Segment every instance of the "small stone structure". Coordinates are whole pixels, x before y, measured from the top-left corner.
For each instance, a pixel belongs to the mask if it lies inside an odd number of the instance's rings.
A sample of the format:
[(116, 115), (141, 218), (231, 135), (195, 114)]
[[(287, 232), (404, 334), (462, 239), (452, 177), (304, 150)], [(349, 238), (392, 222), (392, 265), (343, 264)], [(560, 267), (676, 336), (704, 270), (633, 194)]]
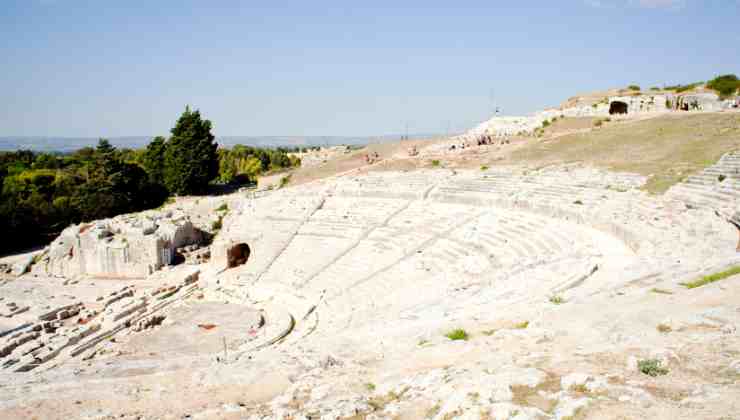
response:
[(166, 212), (146, 212), (133, 215), (124, 215), (91, 223), (71, 226), (64, 230), (59, 237), (50, 244), (46, 251), (33, 267), (32, 271), (37, 274), (70, 277), (85, 275), (105, 277), (145, 277), (163, 266), (174, 264), (177, 249), (183, 246), (200, 243), (203, 239), (203, 233), (194, 227), (188, 217), (180, 213), (168, 211)]
[(719, 96), (713, 93), (690, 93), (668, 98), (672, 109), (680, 111), (718, 111), (724, 108), (723, 103), (720, 99)]
[(608, 99), (609, 104), (608, 113), (611, 115), (652, 113), (663, 112), (667, 111), (666, 103), (667, 95), (638, 95), (636, 96), (615, 96)]
[(542, 126), (543, 122), (562, 117), (602, 117), (626, 115), (652, 114), (676, 111), (718, 111), (731, 107), (731, 102), (723, 101), (714, 93), (705, 91), (699, 92), (690, 92), (677, 94), (662, 92), (657, 92), (653, 94), (644, 94), (637, 92), (629, 95), (623, 92), (611, 91), (616, 94), (606, 94), (602, 99), (584, 98), (573, 98), (566, 104), (558, 108), (547, 109), (528, 116), (496, 116), (480, 124), (458, 138), (465, 140), (480, 138), (481, 136), (506, 137), (517, 135), (529, 135)]

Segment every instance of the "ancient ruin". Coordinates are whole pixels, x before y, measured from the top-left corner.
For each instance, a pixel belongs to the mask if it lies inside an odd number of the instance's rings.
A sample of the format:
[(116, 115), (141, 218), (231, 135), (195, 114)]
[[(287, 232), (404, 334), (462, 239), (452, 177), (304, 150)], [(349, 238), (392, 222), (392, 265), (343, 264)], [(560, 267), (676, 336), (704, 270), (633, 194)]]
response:
[(163, 266), (170, 265), (175, 261), (177, 249), (185, 245), (196, 244), (203, 241), (203, 233), (194, 227), (186, 215), (172, 212), (150, 212), (140, 215), (126, 216), (68, 227), (39, 258), (33, 268), (35, 274), (39, 274), (66, 277), (74, 277), (80, 275), (111, 277), (146, 277)]
[[(449, 168), (425, 163), (446, 150), (449, 139), (417, 145), (418, 153), (410, 154), (404, 142), (389, 157), (344, 173), (278, 189), (236, 192), (222, 197), (187, 197), (162, 209), (69, 227), (46, 250), (4, 263), (7, 270), (17, 265), (19, 276), (0, 278), (0, 417), (96, 418), (280, 418), (376, 419), (527, 418), (534, 419), (601, 418), (729, 418), (737, 412), (740, 285), (735, 278), (703, 284), (719, 273), (735, 273), (739, 264), (740, 152), (734, 151), (676, 183), (661, 196), (643, 190), (649, 177), (629, 172), (614, 172), (582, 162), (539, 165), (511, 163)], [(520, 147), (497, 139), (480, 150)], [(384, 169), (384, 165), (418, 164), (417, 169)], [(629, 111), (637, 99), (623, 102)]]
[(565, 117), (620, 117), (638, 115), (654, 115), (671, 112), (701, 111), (706, 112), (714, 112), (734, 108), (734, 101), (721, 100), (717, 94), (710, 91), (694, 91), (680, 93), (668, 92), (645, 93), (637, 92), (626, 92), (619, 90), (614, 90), (606, 93), (601, 97), (580, 97), (572, 98), (556, 108), (547, 109), (528, 116), (496, 116), (482, 123), (465, 133), (461, 138), (466, 139), (476, 139), (482, 136), (507, 137), (518, 135), (530, 135), (543, 126), (543, 122), (549, 122), (555, 119)]

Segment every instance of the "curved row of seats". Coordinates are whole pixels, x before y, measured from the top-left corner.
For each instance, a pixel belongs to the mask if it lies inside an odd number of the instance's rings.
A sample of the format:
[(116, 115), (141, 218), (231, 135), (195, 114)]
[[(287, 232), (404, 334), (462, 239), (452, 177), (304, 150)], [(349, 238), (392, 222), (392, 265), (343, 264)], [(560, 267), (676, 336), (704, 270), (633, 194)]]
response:
[[(478, 290), (476, 299), (527, 300), (527, 293), (565, 293), (579, 286), (608, 255), (603, 255), (600, 240), (613, 241), (616, 236), (637, 254), (626, 266), (624, 282), (656, 272), (691, 272), (715, 265), (734, 255), (735, 238), (725, 222), (705, 209), (688, 209), (673, 199), (654, 198), (636, 189), (645, 178), (627, 174), (598, 173), (594, 170), (553, 168), (530, 172), (508, 168), (496, 168), (488, 171), (442, 172), (436, 177), (429, 174), (383, 173), (336, 180), (331, 194), (305, 218), (290, 218), (288, 224), (277, 230), (281, 240), (270, 250), (269, 265), (248, 263), (263, 283), (281, 286), (273, 293), (298, 295), (306, 297), (290, 305), (303, 307), (322, 296), (317, 312), (323, 314), (318, 330), (329, 331), (348, 327), (366, 312), (400, 311), (416, 305), (428, 305), (430, 311), (443, 311), (446, 306), (462, 304), (446, 300), (444, 290)], [(268, 237), (274, 236), (271, 223), (289, 218), (285, 212), (276, 217), (268, 212), (256, 220), (248, 217), (245, 223), (266, 224), (254, 227)], [(607, 233), (596, 240), (592, 228)], [(430, 302), (443, 302), (437, 309)]]

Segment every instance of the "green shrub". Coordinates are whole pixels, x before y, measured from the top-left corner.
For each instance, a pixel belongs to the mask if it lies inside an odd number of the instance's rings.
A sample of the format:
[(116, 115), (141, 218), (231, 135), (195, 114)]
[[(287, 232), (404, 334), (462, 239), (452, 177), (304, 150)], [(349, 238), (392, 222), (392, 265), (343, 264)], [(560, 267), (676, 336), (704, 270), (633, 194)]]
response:
[(697, 82), (685, 85), (679, 85), (667, 86), (663, 89), (668, 90), (674, 91), (678, 93), (679, 93), (695, 89), (697, 87), (703, 84), (702, 80), (701, 82)]
[(228, 211), (228, 205), (225, 203), (221, 204), (216, 210), (217, 211)]
[(736, 266), (727, 270), (709, 275), (701, 277), (693, 281), (686, 283), (681, 284), (690, 289), (697, 288), (711, 283), (716, 282), (735, 275), (740, 274), (740, 266)]
[(485, 171), (489, 169), (490, 168), (486, 165), (482, 165), (480, 169), (482, 170), (480, 171)]
[(561, 296), (555, 295), (551, 297), (550, 296), (549, 301), (552, 303), (558, 305), (563, 304), (565, 301)]
[(524, 321), (514, 325), (514, 329), (525, 329), (528, 327), (529, 323), (529, 321)]
[(544, 120), (542, 123), (542, 128), (546, 128), (551, 124), (549, 120)]
[(595, 121), (594, 122), (594, 126), (597, 127), (601, 127), (603, 124), (603, 120), (599, 119)]
[(723, 174), (720, 174), (718, 177), (718, 181), (721, 182), (723, 182), (726, 178), (727, 177)]
[(654, 377), (660, 376), (668, 374), (668, 369), (662, 367), (660, 361), (656, 359), (646, 359), (638, 361), (638, 370), (644, 374), (649, 376)]
[(641, 89), (639, 85), (638, 85), (632, 84), (634, 85), (629, 85), (627, 89), (633, 91), (640, 91)]
[(212, 223), (211, 227), (213, 231), (217, 231), (221, 229), (222, 227), (223, 220), (223, 216), (219, 216), (219, 218), (215, 221)]
[(439, 160), (432, 160), (431, 163), (432, 166), (437, 167), (441, 165), (439, 164), (441, 164)]
[(717, 91), (722, 98), (725, 98), (734, 95), (740, 88), (740, 80), (736, 75), (732, 74), (718, 76), (707, 83), (707, 88)]
[(290, 175), (285, 176), (280, 179), (280, 188), (283, 188), (287, 186), (291, 180), (292, 174), (288, 174)]
[(469, 336), (467, 332), (463, 329), (455, 329), (444, 335), (449, 339), (454, 341), (461, 340), (468, 340)]

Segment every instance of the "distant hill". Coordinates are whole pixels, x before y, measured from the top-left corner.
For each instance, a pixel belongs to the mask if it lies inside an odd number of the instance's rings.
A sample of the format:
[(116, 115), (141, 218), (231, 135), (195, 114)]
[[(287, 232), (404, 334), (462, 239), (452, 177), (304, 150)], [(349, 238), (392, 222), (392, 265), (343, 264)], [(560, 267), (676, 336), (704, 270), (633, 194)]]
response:
[[(380, 143), (399, 140), (401, 135), (391, 134), (380, 136), (223, 136), (216, 139), (219, 145), (228, 147), (238, 144), (267, 148), (305, 146), (360, 145), (375, 143)], [(98, 138), (67, 137), (8, 136), (0, 138), (0, 150), (9, 151), (23, 149), (27, 150), (51, 152), (70, 152), (88, 146), (94, 147), (98, 143)], [(144, 148), (154, 136), (131, 136), (107, 138), (113, 145), (119, 148)], [(434, 137), (434, 134), (415, 134), (408, 136), (413, 139)]]

